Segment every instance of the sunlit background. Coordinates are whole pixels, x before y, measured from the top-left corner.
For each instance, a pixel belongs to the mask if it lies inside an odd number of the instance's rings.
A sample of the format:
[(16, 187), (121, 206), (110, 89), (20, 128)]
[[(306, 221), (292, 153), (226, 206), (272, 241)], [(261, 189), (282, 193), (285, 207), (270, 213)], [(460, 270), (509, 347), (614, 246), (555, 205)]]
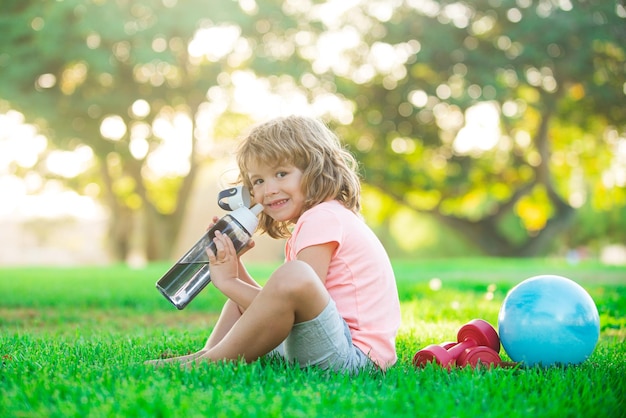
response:
[[(16, 227), (12, 235), (10, 225), (35, 223), (40, 229), (46, 221), (62, 220), (63, 228), (72, 239), (53, 242), (43, 239), (27, 242), (13, 239), (11, 245), (5, 245), (0, 253), (0, 262), (6, 264), (73, 264), (77, 262), (100, 263), (109, 261), (103, 243), (106, 239), (106, 223), (109, 215), (106, 208), (99, 202), (100, 186), (95, 182), (88, 185), (81, 194), (67, 188), (62, 181), (46, 179), (33, 170), (23, 177), (11, 174), (11, 165), (15, 164), (24, 169), (31, 169), (42, 157), (47, 172), (69, 179), (79, 176), (94, 164), (93, 152), (86, 146), (79, 146), (73, 151), (52, 150), (46, 153), (48, 141), (33, 125), (25, 123), (23, 114), (13, 110), (0, 116), (0, 193), (4, 197), (0, 210), (0, 221), (4, 226), (5, 236), (24, 236), (24, 231)], [(129, 149), (134, 158), (146, 160), (148, 172), (157, 179), (169, 176), (183, 176), (188, 173), (191, 150), (192, 127), (188, 115), (181, 113), (170, 119), (157, 118), (152, 125), (136, 123), (130, 133)], [(267, 87), (250, 75), (240, 74), (241, 86), (236, 82), (235, 97), (242, 112), (251, 114), (255, 121), (292, 113), (312, 115), (331, 113), (345, 117), (348, 124), (351, 114), (347, 106), (329, 96), (325, 103), (308, 106), (305, 97), (282, 97), (267, 91)], [(492, 104), (482, 103), (467, 110), (467, 121), (455, 138), (454, 149), (461, 153), (488, 150), (496, 146), (500, 137), (498, 110)], [(103, 137), (118, 142), (126, 133), (127, 127), (121, 117), (109, 116), (102, 120), (100, 131)], [(229, 158), (224, 157), (232, 166), (205, 181), (217, 183), (211, 190), (217, 192), (220, 187), (229, 187), (222, 177), (235, 168)], [(201, 222), (190, 229), (188, 237), (183, 238), (185, 245), (200, 233), (203, 224), (209, 217), (207, 213), (190, 222)], [(140, 116), (149, 114), (149, 103), (140, 99), (133, 103), (132, 112)], [(163, 141), (148, 157), (149, 145), (145, 138), (150, 131)], [(405, 243), (409, 248), (415, 245), (428, 244), (429, 240), (408, 238)], [(207, 107), (198, 120), (211, 121), (211, 109)], [(142, 264), (145, 260), (144, 255), (134, 253), (131, 262)], [(214, 205), (209, 205), (216, 214), (220, 213)], [(271, 255), (280, 254), (273, 247)], [(219, 51), (203, 51), (208, 55)], [(259, 258), (267, 257), (269, 253), (265, 252)], [(273, 103), (267, 107), (268, 99)]]
[[(534, 148), (537, 120), (535, 89), (548, 97), (563, 88), (550, 65), (497, 68), (497, 82), (480, 85), (470, 80), (474, 72), (462, 59), (496, 31), (503, 19), (514, 28), (533, 12), (533, 18), (546, 19), (557, 13), (573, 13), (577, 3), (569, 0), (547, 1), (495, 1), (491, 11), (478, 10), (463, 2), (444, 4), (429, 0), (394, 1), (336, 0), (313, 4), (307, 1), (283, 1), (281, 14), (300, 22), (300, 29), (276, 30), (276, 15), (265, 15), (264, 1), (239, 0), (230, 18), (199, 18), (189, 40), (166, 36), (167, 26), (149, 37), (152, 58), (131, 65), (134, 84), (177, 91), (186, 81), (181, 69), (158, 56), (162, 53), (182, 51), (190, 68), (220, 68), (195, 112), (179, 103), (135, 96), (126, 107), (113, 112), (96, 102), (79, 111), (97, 123), (97, 133), (112, 151), (100, 159), (89, 141), (54, 142), (35, 124), (43, 117), (0, 93), (0, 222), (4, 242), (0, 248), (0, 264), (67, 264), (116, 262), (106, 244), (111, 236), (111, 220), (121, 215), (112, 212), (99, 170), (125, 166), (122, 148), (140, 166), (141, 177), (151, 185), (146, 193), (173, 193), (182, 179), (199, 170), (187, 210), (169, 258), (181, 253), (201, 232), (216, 210), (215, 193), (233, 179), (232, 151), (235, 137), (252, 123), (280, 115), (304, 114), (321, 118), (337, 127), (360, 155), (379, 152), (376, 144), (386, 141), (391, 154), (407, 160), (389, 160), (390, 168), (415, 165), (417, 160), (428, 160), (432, 179), (442, 178), (470, 161), (483, 160), (505, 173), (511, 158), (523, 158), (529, 170), (507, 174), (515, 181), (541, 165), (541, 149)], [(486, 189), (470, 186), (465, 195), (444, 201), (444, 193), (425, 180), (423, 191), (416, 190), (409, 179), (403, 201), (394, 200), (395, 186), (389, 186), (391, 199), (380, 194), (386, 187), (364, 179), (364, 215), (402, 256), (421, 250), (428, 256), (437, 256), (437, 248), (447, 247), (442, 255), (481, 255), (472, 245), (442, 243), (442, 232), (422, 211), (448, 216), (462, 214), (472, 220), (489, 214), (490, 199), (505, 201), (510, 195), (505, 175)], [(573, 210), (584, 209), (594, 197), (599, 207), (623, 208), (626, 183), (626, 140), (623, 125), (593, 120), (587, 132), (564, 125), (559, 118), (552, 136), (552, 165), (561, 168), (558, 190)], [(453, 31), (469, 33), (450, 68), (450, 75), (440, 78), (435, 67), (419, 61), (420, 56), (435, 57), (426, 35), (404, 40), (394, 39), (393, 28), (411, 24), (396, 13), (400, 6)], [(128, 5), (131, 18), (123, 26), (126, 35), (111, 44), (98, 27), (82, 35), (87, 52), (110, 48), (110, 55), (124, 65), (135, 52), (135, 44), (152, 13), (184, 10), (183, 2), (167, 0)], [(31, 85), (33, 92), (71, 97), (90, 81), (95, 64), (74, 58), (59, 68), (41, 67)], [(121, 198), (133, 232), (124, 260), (141, 265), (151, 258), (143, 247), (148, 239), (143, 231), (151, 215), (131, 215), (147, 204), (130, 178), (121, 176), (111, 188)], [(539, 188), (516, 204), (515, 212), (530, 237), (543, 229), (554, 212), (547, 203), (552, 191)], [(367, 91), (373, 84), (386, 93), (401, 92), (405, 100), (397, 107), (397, 118), (411, 120), (412, 128), (396, 122), (385, 132), (385, 108), (373, 107)], [(610, 264), (625, 262), (623, 234), (593, 247), (596, 255)], [(294, 76), (292, 68), (282, 74), (250, 64), (256, 56), (269, 57), (285, 66), (293, 56), (311, 66)], [(510, 61), (521, 58), (528, 47), (511, 36), (495, 35), (491, 44)], [(22, 21), (29, 22), (29, 33), (44, 33), (56, 21), (49, 21), (46, 11), (36, 14), (31, 7)], [(75, 16), (83, 16), (93, 6), (116, 7), (104, 1), (71, 2)], [(575, 103), (587, 94), (582, 84), (567, 84), (567, 98)], [(562, 248), (549, 252), (576, 260), (587, 256), (585, 250)], [(251, 16), (264, 51), (246, 28), (234, 22)], [(171, 197), (154, 204), (160, 213), (172, 214), (177, 204)], [(105, 88), (116, 81), (114, 72), (103, 71), (94, 78)], [(593, 141), (604, 144), (598, 155), (600, 168), (583, 161), (595, 153)], [(433, 147), (428, 131), (419, 131), (419, 125), (436, 127), (439, 147)], [(351, 80), (354, 97), (338, 91), (340, 84), (332, 80)], [(472, 171), (472, 181), (479, 185), (494, 181), (494, 177)], [(555, 42), (548, 45), (548, 55), (557, 60), (565, 47)], [(280, 245), (266, 242), (270, 249), (259, 257), (280, 257)], [(10, 51), (0, 55), (0, 65), (13, 65)], [(623, 22), (626, 12), (616, 2), (612, 12)], [(622, 82), (618, 97), (624, 104), (626, 83)], [(68, 125), (78, 125), (77, 118), (68, 115)], [(600, 24), (607, 9), (595, 13)], [(591, 136), (584, 142), (570, 139), (576, 136)], [(506, 97), (500, 90), (507, 88), (515, 93)], [(406, 235), (407, 225), (420, 232)], [(377, 170), (364, 161), (365, 172)], [(316, 33), (310, 22), (324, 28)], [(371, 130), (359, 132), (366, 121)], [(624, 67), (617, 71), (624, 80)], [(587, 177), (595, 170), (596, 179)]]

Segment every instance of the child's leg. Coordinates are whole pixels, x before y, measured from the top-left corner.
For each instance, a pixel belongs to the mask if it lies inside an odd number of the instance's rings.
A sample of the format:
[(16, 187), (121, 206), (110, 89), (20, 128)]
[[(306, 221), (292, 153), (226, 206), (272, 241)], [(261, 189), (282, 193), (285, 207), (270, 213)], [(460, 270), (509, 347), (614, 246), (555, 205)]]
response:
[[(203, 349), (201, 351), (203, 352), (214, 346), (223, 339), (233, 326), (241, 317), (243, 313), (243, 309), (229, 298), (223, 307), (217, 322)], [(240, 264), (240, 270), (243, 269), (245, 274), (243, 275), (241, 280), (245, 281), (256, 287), (261, 288), (261, 286), (253, 280), (245, 270), (244, 266)]]
[(159, 365), (164, 363), (179, 362), (181, 363), (193, 360), (202, 355), (210, 348), (217, 344), (226, 334), (234, 324), (242, 315), (239, 306), (231, 300), (227, 300), (223, 307), (215, 327), (208, 339), (204, 347), (200, 350), (194, 353), (188, 355), (173, 357), (165, 359), (161, 359), (146, 361), (145, 364)]
[(253, 361), (269, 352), (281, 343), (287, 336), (295, 323), (307, 321), (316, 317), (328, 304), (329, 296), (323, 284), (315, 272), (306, 262), (294, 261), (285, 264), (274, 272), (262, 290), (243, 314), (223, 337), (200, 356), (196, 361), (206, 360), (211, 361), (244, 359), (249, 362)]
[(220, 342), (233, 326), (242, 316), (242, 310), (236, 303), (229, 299), (225, 304), (221, 312), (217, 322), (202, 351), (206, 351)]

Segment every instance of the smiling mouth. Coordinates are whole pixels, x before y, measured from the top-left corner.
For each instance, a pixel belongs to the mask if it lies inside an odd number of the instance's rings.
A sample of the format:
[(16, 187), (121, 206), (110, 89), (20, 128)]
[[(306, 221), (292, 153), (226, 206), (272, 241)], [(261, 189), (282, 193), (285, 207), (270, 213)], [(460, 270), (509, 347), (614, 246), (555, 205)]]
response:
[(275, 208), (283, 205), (289, 200), (287, 199), (283, 199), (275, 201), (269, 203), (267, 206), (268, 206), (271, 208)]

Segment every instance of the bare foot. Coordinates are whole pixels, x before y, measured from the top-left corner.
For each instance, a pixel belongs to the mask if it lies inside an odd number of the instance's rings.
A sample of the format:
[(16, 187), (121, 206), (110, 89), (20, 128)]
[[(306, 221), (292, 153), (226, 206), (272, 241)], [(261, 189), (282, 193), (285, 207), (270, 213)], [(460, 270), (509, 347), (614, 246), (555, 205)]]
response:
[(187, 355), (168, 358), (162, 359), (148, 360), (143, 363), (147, 365), (152, 365), (156, 367), (161, 367), (167, 364), (172, 363), (187, 363), (196, 359), (204, 354), (206, 350), (199, 350), (201, 351)]

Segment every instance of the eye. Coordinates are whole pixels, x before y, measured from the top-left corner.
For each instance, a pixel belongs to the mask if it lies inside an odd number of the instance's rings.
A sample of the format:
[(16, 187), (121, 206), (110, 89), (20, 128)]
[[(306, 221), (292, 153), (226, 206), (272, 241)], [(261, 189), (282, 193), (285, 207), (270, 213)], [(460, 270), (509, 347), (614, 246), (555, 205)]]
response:
[(288, 173), (285, 171), (280, 171), (276, 173), (276, 175), (278, 178), (282, 178), (285, 177)]
[(253, 186), (255, 186), (259, 185), (263, 183), (263, 180), (259, 178), (255, 179), (251, 179), (253, 180), (251, 182)]

